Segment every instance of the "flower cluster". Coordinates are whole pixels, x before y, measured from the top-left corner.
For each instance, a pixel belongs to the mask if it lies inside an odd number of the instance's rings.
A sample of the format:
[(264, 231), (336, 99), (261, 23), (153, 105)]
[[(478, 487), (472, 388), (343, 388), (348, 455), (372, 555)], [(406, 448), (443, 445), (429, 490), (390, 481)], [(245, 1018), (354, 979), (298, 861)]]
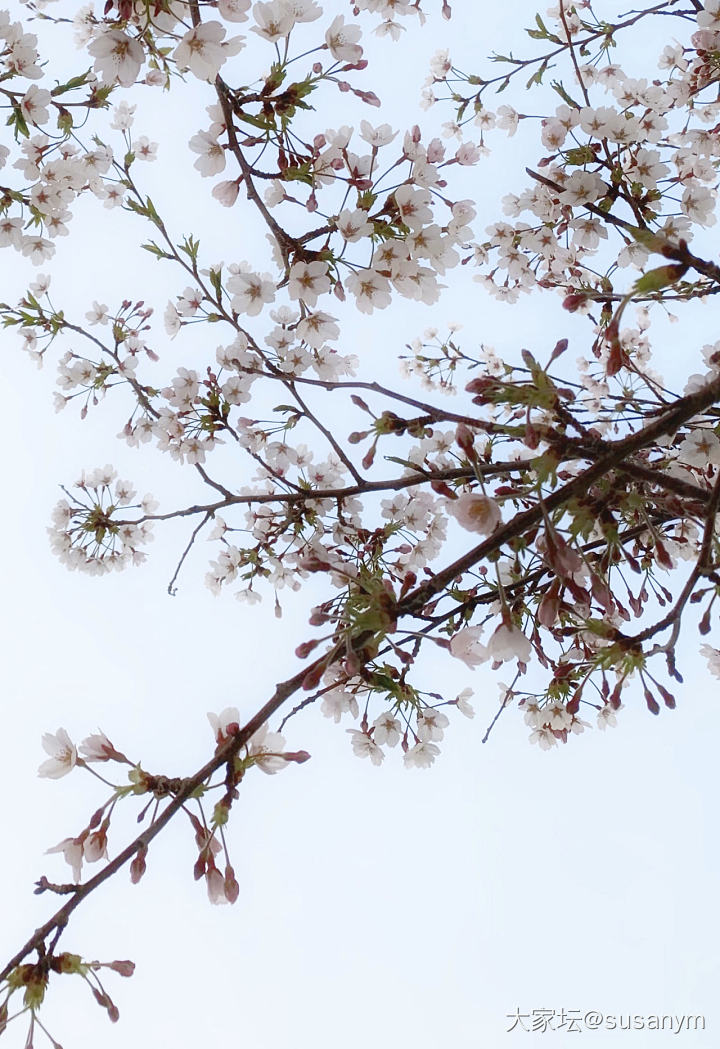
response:
[(156, 505), (151, 496), (145, 496), (141, 502), (135, 504), (136, 492), (129, 482), (119, 480), (114, 468), (107, 466), (83, 473), (73, 486), (77, 494), (66, 492), (67, 498), (60, 500), (53, 511), (53, 527), (48, 530), (53, 550), (68, 568), (98, 575), (145, 561), (146, 554), (140, 548), (152, 539), (150, 522), (135, 523), (116, 516), (126, 510), (140, 509), (145, 514), (152, 512)]
[[(627, 72), (616, 62), (603, 65), (603, 35), (563, 4), (554, 11), (555, 29), (540, 38), (557, 41), (570, 32), (593, 58), (576, 69), (575, 83), (550, 115), (538, 118), (545, 154), (535, 164), (532, 186), (504, 198), (504, 213), (517, 222), (499, 222), (488, 228), (488, 240), (475, 245), (475, 261), (484, 271), (476, 277), (493, 296), (511, 303), (537, 286), (558, 288), (570, 309), (587, 308), (609, 290), (625, 268), (644, 269), (652, 251), (692, 238), (694, 225), (705, 227), (715, 224), (715, 190), (718, 144), (710, 126), (718, 119), (712, 89), (716, 77), (708, 60), (707, 24), (716, 17), (708, 4), (697, 12), (698, 31), (685, 46), (666, 47), (657, 62), (668, 78), (649, 80)], [(482, 81), (474, 101), (475, 117), (466, 116), (469, 99), (461, 100), (458, 120), (447, 129), (461, 136), (471, 122), (484, 133), (496, 126), (514, 134), (520, 120), (532, 120), (505, 106), (493, 113), (480, 100), (488, 82)], [(433, 62), (432, 91), (448, 86), (456, 103), (461, 97), (456, 84), (462, 80), (446, 52)], [(538, 84), (548, 66), (539, 58)], [(576, 90), (582, 102), (569, 97)], [(640, 14), (629, 23), (642, 23)]]
[[(71, 868), (75, 884), (80, 882), (83, 862), (92, 863), (108, 859), (108, 832), (117, 803), (125, 798), (152, 795), (159, 800), (178, 795), (186, 784), (182, 779), (151, 775), (118, 751), (103, 732), (94, 733), (76, 747), (65, 729), (61, 728), (55, 733), (46, 733), (42, 740), (43, 747), (50, 756), (39, 768), (39, 776), (55, 779), (63, 777), (77, 767), (92, 771), (91, 764), (112, 763), (129, 766), (128, 784), (115, 787), (110, 797), (79, 834), (65, 839), (47, 851), (51, 853), (61, 853)], [(195, 869), (196, 878), (205, 877), (208, 894), (212, 903), (236, 902), (239, 891), (227, 854), (226, 846), (219, 841), (219, 830), (227, 820), (232, 797), (228, 796), (216, 806), (212, 820), (206, 821), (200, 801), (201, 793), (196, 795), (200, 817), (188, 810), (199, 854)], [(234, 759), (234, 774), (238, 783), (249, 768), (256, 766), (268, 774), (273, 774), (291, 763), (302, 763), (310, 757), (305, 751), (285, 752), (285, 739), (278, 733), (270, 733), (265, 723), (250, 737), (243, 748), (243, 755)], [(237, 708), (228, 708), (219, 715), (209, 714), (218, 749), (240, 731), (240, 715)], [(140, 851), (131, 868), (132, 881), (138, 881), (145, 869), (145, 855)], [(226, 855), (225, 875), (220, 875), (215, 860), (223, 849)]]

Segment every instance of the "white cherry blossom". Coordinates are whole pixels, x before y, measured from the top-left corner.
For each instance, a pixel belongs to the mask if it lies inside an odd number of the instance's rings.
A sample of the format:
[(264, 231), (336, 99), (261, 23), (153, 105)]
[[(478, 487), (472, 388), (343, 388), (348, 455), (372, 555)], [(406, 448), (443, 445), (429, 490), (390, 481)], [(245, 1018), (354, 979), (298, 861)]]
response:
[(68, 774), (75, 766), (78, 760), (77, 750), (65, 729), (59, 728), (55, 734), (47, 733), (42, 736), (42, 748), (51, 756), (42, 763), (38, 770), (38, 776), (55, 779), (60, 778)]
[(457, 499), (448, 501), (446, 505), (448, 512), (452, 514), (464, 529), (484, 535), (488, 535), (492, 533), (501, 521), (501, 509), (495, 500), (482, 494), (474, 493), (463, 493)]
[(403, 760), (406, 768), (428, 768), (434, 763), (435, 759), (440, 753), (440, 749), (435, 743), (421, 741), (407, 751), (404, 756)]
[(362, 32), (359, 26), (345, 24), (345, 18), (341, 15), (337, 15), (325, 33), (325, 42), (332, 56), (336, 61), (348, 63), (357, 63), (362, 58), (363, 50), (358, 43), (362, 36)]
[(505, 661), (512, 659), (516, 659), (524, 663), (529, 662), (532, 650), (530, 642), (523, 632), (516, 627), (502, 623), (497, 628), (489, 640), (487, 648), (489, 657), (494, 660)]
[(382, 750), (367, 733), (352, 729), (347, 729), (351, 736), (351, 743), (354, 754), (359, 757), (365, 758), (369, 757), (373, 765), (379, 766), (384, 759), (385, 755)]
[(225, 42), (226, 29), (218, 22), (209, 21), (197, 26), (184, 35), (173, 54), (176, 63), (181, 70), (189, 70), (200, 80), (213, 81), (228, 56), (238, 53), (244, 45), (243, 37), (235, 37)]
[(139, 41), (118, 29), (103, 31), (86, 49), (95, 58), (94, 69), (109, 83), (116, 81), (123, 87), (129, 87), (136, 81), (141, 68), (145, 60), (145, 53)]

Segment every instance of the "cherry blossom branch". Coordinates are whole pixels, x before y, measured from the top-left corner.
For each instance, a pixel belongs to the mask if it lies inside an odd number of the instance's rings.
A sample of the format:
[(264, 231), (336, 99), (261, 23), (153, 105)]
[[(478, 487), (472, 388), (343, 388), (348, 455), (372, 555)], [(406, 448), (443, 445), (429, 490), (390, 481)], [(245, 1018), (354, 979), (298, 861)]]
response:
[(309, 668), (305, 668), (284, 682), (278, 684), (272, 696), (247, 724), (221, 746), (212, 758), (193, 775), (182, 780), (181, 785), (172, 799), (150, 825), (95, 875), (83, 884), (75, 887), (73, 894), (25, 943), (0, 970), (0, 982), (4, 981), (13, 970), (33, 951), (41, 951), (49, 936), (56, 934), (54, 944), (67, 925), (72, 914), (94, 891), (126, 865), (141, 851), (145, 852), (150, 844), (200, 787), (204, 785), (217, 770), (229, 765), (248, 741), (290, 697), (301, 688), (309, 671), (328, 657), (321, 657)]
[[(453, 469), (431, 471), (416, 467), (417, 474), (379, 481), (364, 480), (361, 484), (332, 489), (313, 488), (290, 492), (255, 493), (247, 495), (230, 495), (225, 499), (209, 504), (195, 504), (182, 509), (159, 514), (153, 513), (143, 514), (141, 521), (162, 521), (200, 514), (213, 515), (219, 511), (230, 506), (274, 503), (293, 504), (331, 499), (335, 501), (342, 501), (359, 495), (401, 490), (426, 484), (476, 478), (478, 473), (485, 477), (527, 470), (527, 461), (512, 460), (485, 464), (481, 463), (472, 468), (460, 467)], [(118, 520), (119, 525), (133, 522)]]
[(295, 382), (286, 382), (287, 387), (302, 410), (303, 416), (311, 422), (322, 434), (331, 446), (357, 483), (360, 487), (364, 485), (364, 480), (352, 461), (330, 431), (308, 407), (306, 403), (295, 388)]
[[(611, 37), (621, 30), (634, 26), (644, 18), (654, 14), (667, 14), (678, 17), (683, 17), (683, 12), (675, 12), (667, 10), (684, 0), (664, 0), (662, 2), (638, 12), (632, 17), (614, 24), (604, 23), (599, 30), (590, 30), (584, 38), (575, 40), (574, 45), (582, 50), (599, 39)], [(556, 57), (569, 49), (571, 43), (569, 39), (556, 48), (528, 59), (516, 59), (511, 56), (493, 56), (495, 61), (514, 64), (515, 68), (503, 74), (487, 79), (474, 78), (471, 83), (479, 82), (482, 90), (495, 84), (509, 84), (511, 78), (529, 67), (540, 64), (546, 67)]]
[(198, 535), (202, 529), (211, 519), (211, 514), (207, 513), (202, 519), (195, 528), (192, 533), (190, 539), (181, 556), (167, 588), (169, 596), (175, 596), (177, 592), (174, 585), (179, 575), (185, 560), (189, 553)]
[[(562, 506), (579, 493), (588, 489), (591, 483), (622, 463), (628, 456), (653, 443), (664, 434), (673, 433), (681, 424), (720, 399), (720, 377), (702, 388), (680, 399), (659, 418), (636, 433), (615, 442), (608, 442), (608, 452), (570, 482), (544, 497), (546, 509), (553, 510)], [(509, 523), (497, 529), (492, 536), (456, 560), (398, 603), (398, 614), (418, 612), (430, 598), (441, 591), (451, 582), (504, 543), (526, 531), (542, 519), (543, 511), (539, 505), (518, 515)]]
[(708, 504), (706, 520), (700, 552), (695, 565), (673, 608), (661, 620), (632, 636), (629, 640), (637, 645), (661, 632), (668, 627), (672, 627), (671, 637), (665, 645), (655, 647), (650, 654), (673, 649), (679, 635), (681, 614), (692, 594), (698, 580), (703, 576), (709, 575), (713, 570), (711, 548), (715, 538), (716, 519), (720, 502), (720, 476), (715, 482)]
[(292, 237), (281, 227), (270, 213), (254, 184), (251, 169), (242, 151), (235, 131), (230, 89), (218, 73), (215, 83), (217, 95), (224, 115), (229, 146), (241, 169), (248, 199), (254, 204), (273, 235), (283, 258), (284, 263), (287, 269), (291, 251), (298, 249)]

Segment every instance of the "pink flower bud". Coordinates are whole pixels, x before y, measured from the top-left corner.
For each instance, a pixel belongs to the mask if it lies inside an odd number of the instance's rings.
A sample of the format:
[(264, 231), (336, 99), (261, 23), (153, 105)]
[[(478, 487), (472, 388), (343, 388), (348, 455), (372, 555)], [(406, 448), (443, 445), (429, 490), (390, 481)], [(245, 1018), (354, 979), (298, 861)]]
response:
[(133, 975), (135, 968), (135, 963), (129, 960), (117, 960), (107, 964), (107, 967), (123, 977), (128, 978)]
[(131, 883), (136, 884), (140, 881), (146, 870), (146, 866), (147, 846), (141, 846), (138, 851), (130, 866)]

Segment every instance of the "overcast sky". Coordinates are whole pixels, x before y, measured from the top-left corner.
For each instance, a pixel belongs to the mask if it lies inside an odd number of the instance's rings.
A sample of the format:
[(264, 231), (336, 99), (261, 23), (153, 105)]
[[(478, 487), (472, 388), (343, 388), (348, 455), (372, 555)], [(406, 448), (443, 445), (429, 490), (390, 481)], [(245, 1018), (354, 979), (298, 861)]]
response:
[[(311, 708), (286, 727), (289, 748), (310, 750), (313, 760), (270, 778), (253, 771), (242, 784), (228, 836), (241, 894), (235, 907), (213, 908), (191, 874), (196, 852), (189, 826), (178, 821), (151, 846), (146, 877), (134, 888), (122, 873), (79, 909), (61, 942), (89, 959), (132, 958), (138, 965), (133, 979), (107, 978), (122, 1019), (113, 1027), (83, 987), (55, 987), (41, 1016), (64, 1049), (220, 1043), (263, 1049), (358, 1049), (366, 1045), (423, 1049), (574, 1044), (569, 1033), (506, 1032), (516, 1012), (705, 1015), (705, 1032), (635, 1034), (633, 1045), (711, 1047), (718, 1045), (717, 778), (718, 688), (695, 653), (698, 637), (688, 630), (678, 662), (686, 678), (676, 709), (651, 718), (639, 693), (629, 693), (616, 730), (588, 732), (547, 754), (531, 746), (519, 712), (506, 712), (485, 745), (480, 742), (500, 699), (494, 675), (439, 656), (427, 673), (447, 695), (474, 686), (476, 719), (453, 718), (434, 768), (405, 771), (397, 754), (377, 768), (352, 756), (347, 733)], [(41, 873), (61, 882), (70, 876), (61, 858), (43, 851), (79, 831), (106, 795), (80, 770), (57, 782), (36, 778), (42, 733), (64, 726), (76, 742), (101, 727), (119, 748), (151, 771), (185, 776), (205, 762), (213, 744), (205, 713), (233, 704), (248, 718), (298, 666), (292, 648), (308, 635), (305, 603), (289, 604), (279, 625), (270, 601), (249, 611), (229, 595), (215, 599), (202, 585), (210, 545), (202, 542), (187, 563), (175, 599), (165, 591), (188, 535), (185, 525), (159, 530), (146, 567), (98, 579), (68, 573), (49, 552), (46, 528), (61, 484), (85, 468), (112, 462), (143, 491), (189, 502), (187, 474), (165, 456), (130, 450), (115, 438), (127, 415), (127, 404), (110, 404), (81, 424), (74, 411), (53, 414), (54, 362), (38, 372), (10, 333), (3, 333), (0, 363), (5, 427), (1, 629), (5, 723), (0, 739), (3, 850), (0, 954), (8, 957), (53, 910), (53, 900), (31, 894)], [(449, 275), (447, 296), (433, 309), (410, 304), (354, 321), (344, 337), (348, 352), (376, 353), (378, 370), (427, 325), (460, 321), (468, 346), (484, 340), (509, 353), (575, 333), (580, 355), (586, 328), (533, 299), (510, 308), (486, 301), (465, 271)], [(463, 68), (478, 68), (486, 52), (524, 46), (519, 28), (534, 8), (523, 0), (467, 8), (449, 24), (436, 20), (401, 44), (367, 41), (380, 63), (374, 88), (388, 106), (370, 116), (403, 128), (417, 120), (450, 119), (414, 110), (431, 52), (449, 43)], [(143, 296), (161, 313), (168, 298), (186, 285), (132, 246), (145, 231), (120, 235), (133, 219), (98, 209), (78, 217), (80, 236), (61, 243), (53, 266), (57, 304), (83, 315), (93, 302)], [(209, 259), (251, 260), (265, 245), (242, 215), (223, 211), (208, 197), (213, 180), (196, 180), (186, 140), (204, 124), (202, 93), (175, 104), (172, 94), (138, 106), (137, 130), (161, 141), (166, 168), (145, 169), (178, 217), (176, 230), (203, 229)], [(497, 152), (470, 175), (466, 194), (480, 197), (485, 223), (500, 217), (499, 196), (524, 186), (522, 142), (497, 138)], [(695, 355), (717, 325), (717, 307), (708, 307), (682, 329), (682, 348)], [(8, 254), (3, 298), (8, 302), (29, 277)], [(166, 371), (189, 361), (180, 340), (161, 346)], [(606, 1049), (630, 1035), (585, 1031), (581, 1042)], [(677, 344), (669, 333), (664, 347), (666, 372), (677, 368)], [(351, 119), (339, 108), (317, 118), (319, 129)], [(24, 1045), (25, 1029), (17, 1024), (4, 1035), (9, 1047)], [(113, 846), (134, 832), (132, 815), (114, 831)], [(341, 0), (328, 0), (326, 11), (347, 11)]]

